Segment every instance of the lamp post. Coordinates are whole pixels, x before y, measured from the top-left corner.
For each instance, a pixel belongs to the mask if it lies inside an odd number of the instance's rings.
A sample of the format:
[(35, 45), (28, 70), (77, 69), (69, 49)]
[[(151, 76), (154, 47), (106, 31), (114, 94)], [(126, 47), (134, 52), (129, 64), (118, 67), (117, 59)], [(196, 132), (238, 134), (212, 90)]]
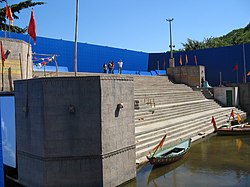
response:
[(78, 0), (76, 0), (76, 16), (75, 31), (75, 37), (74, 52), (74, 64), (75, 78), (77, 75), (77, 46), (78, 30), (78, 11), (79, 7), (78, 4)]
[(172, 18), (167, 19), (165, 20), (169, 22), (170, 34), (170, 46), (169, 44), (170, 50), (170, 54), (169, 67), (175, 67), (175, 65), (173, 55), (173, 47), (175, 47), (172, 43), (172, 37), (171, 22), (175, 19)]
[(245, 52), (245, 47), (243, 42), (243, 60), (244, 72), (244, 76), (243, 83), (246, 83), (246, 75), (247, 77), (246, 69), (246, 65)]

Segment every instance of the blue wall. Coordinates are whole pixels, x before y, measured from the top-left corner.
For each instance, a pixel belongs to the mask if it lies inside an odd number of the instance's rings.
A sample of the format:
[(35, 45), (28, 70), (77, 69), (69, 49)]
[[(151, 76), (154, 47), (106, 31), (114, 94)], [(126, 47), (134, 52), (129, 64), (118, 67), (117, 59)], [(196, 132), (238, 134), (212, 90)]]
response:
[[(95, 45), (83, 43), (78, 43), (78, 72), (102, 72), (103, 63), (108, 63), (108, 61), (113, 60), (115, 63), (115, 69), (119, 69), (117, 63), (121, 58), (124, 62), (123, 67), (124, 70), (147, 71), (148, 67), (148, 53), (134, 51), (109, 47)], [(70, 72), (74, 71), (74, 42), (56, 39), (53, 39), (41, 37), (37, 37), (37, 44), (32, 46), (33, 53), (46, 54), (56, 54), (61, 55), (57, 59), (59, 66), (67, 66)], [(12, 33), (9, 35), (13, 38), (19, 39), (28, 42), (28, 35), (16, 34), (17, 33)], [(0, 33), (0, 37), (4, 37), (4, 33), (2, 30)], [(33, 44), (33, 40), (31, 43)]]
[[(117, 71), (117, 63), (121, 58), (124, 62), (124, 70), (133, 71), (149, 71), (158, 69), (158, 65), (157, 61), (159, 61), (159, 69), (163, 69), (168, 68), (168, 60), (170, 57), (170, 53), (155, 53), (149, 54), (147, 53), (115, 48), (82, 43), (78, 43), (78, 72), (102, 72), (102, 65), (110, 60), (115, 61), (115, 68)], [(220, 71), (222, 74), (222, 81), (236, 83), (236, 72), (233, 72), (233, 67), (237, 64), (239, 65), (238, 78), (239, 82), (242, 82), (243, 78), (243, 45), (236, 45), (238, 46), (233, 46), (200, 50), (174, 53), (175, 62), (176, 66), (179, 66), (180, 55), (182, 55), (183, 64), (185, 64), (185, 55), (188, 55), (188, 65), (195, 65), (194, 60), (194, 54), (197, 57), (198, 65), (204, 65), (206, 69), (206, 79), (211, 86), (219, 85), (220, 75)], [(33, 46), (33, 52), (41, 54), (56, 54), (60, 55), (57, 59), (59, 66), (66, 66), (72, 73), (74, 70), (74, 42), (55, 39), (51, 39), (42, 37), (37, 37), (37, 45)], [(246, 70), (248, 73), (250, 70), (250, 44), (245, 44)], [(16, 38), (27, 42), (29, 37), (26, 35), (11, 33), (11, 38)], [(0, 37), (4, 37), (4, 32), (0, 31)], [(250, 76), (247, 76), (247, 81), (250, 81)]]
[[(176, 66), (179, 66), (180, 56), (181, 54), (182, 58), (183, 66), (185, 63), (185, 56), (187, 53), (188, 59), (188, 65), (195, 65), (194, 58), (195, 54), (197, 58), (198, 65), (204, 65), (206, 70), (206, 78), (210, 85), (219, 85), (220, 75), (220, 71), (222, 74), (222, 81), (229, 83), (229, 82), (233, 83), (237, 83), (236, 72), (232, 70), (237, 63), (239, 68), (238, 75), (238, 79), (240, 84), (243, 80), (243, 75), (244, 69), (243, 64), (243, 45), (235, 45), (237, 46), (232, 46), (208, 49), (192, 51), (174, 53), (175, 63)], [(163, 69), (164, 65), (164, 57), (166, 60), (166, 67), (168, 67), (168, 60), (170, 57), (170, 53), (152, 53), (154, 54), (149, 54), (149, 58), (148, 69), (151, 70), (157, 69), (157, 60), (160, 64), (160, 69)], [(245, 50), (246, 68), (246, 72), (250, 72), (250, 43), (244, 45)], [(250, 76), (247, 76), (247, 81), (250, 82)]]

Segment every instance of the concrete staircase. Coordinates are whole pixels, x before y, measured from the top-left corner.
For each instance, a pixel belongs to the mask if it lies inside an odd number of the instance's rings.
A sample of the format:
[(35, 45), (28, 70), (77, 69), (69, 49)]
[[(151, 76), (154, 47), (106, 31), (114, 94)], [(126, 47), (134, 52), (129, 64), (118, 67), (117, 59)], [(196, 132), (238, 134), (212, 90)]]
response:
[(174, 145), (184, 139), (190, 138), (194, 141), (212, 133), (214, 130), (211, 121), (212, 116), (214, 116), (218, 125), (224, 124), (227, 119), (226, 115), (230, 115), (231, 110), (234, 109), (235, 113), (239, 113), (242, 117), (246, 117), (246, 113), (234, 107), (222, 107), (213, 100), (211, 99), (206, 99), (204, 95), (199, 91), (194, 91), (189, 87), (183, 84), (174, 84), (168, 80), (167, 76), (146, 77), (140, 76), (134, 76), (134, 98), (139, 104), (139, 108), (135, 109), (136, 159), (137, 157), (137, 164), (146, 161), (146, 155), (158, 144), (165, 133), (167, 134), (165, 145), (168, 146)]

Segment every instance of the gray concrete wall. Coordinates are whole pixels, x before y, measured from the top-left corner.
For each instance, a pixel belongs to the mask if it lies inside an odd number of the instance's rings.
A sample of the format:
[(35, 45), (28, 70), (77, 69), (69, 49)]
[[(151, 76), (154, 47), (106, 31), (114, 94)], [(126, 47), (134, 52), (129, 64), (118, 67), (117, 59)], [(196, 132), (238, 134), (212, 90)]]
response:
[[(102, 150), (104, 158), (103, 163), (103, 170), (104, 176), (105, 186), (116, 186), (129, 180), (136, 176), (135, 164), (136, 157), (134, 149), (135, 149), (135, 136), (134, 113), (134, 87), (133, 82), (131, 85), (131, 78), (125, 77), (118, 77), (114, 79), (110, 77), (106, 77), (101, 80), (102, 93), (101, 97), (102, 103), (101, 117), (102, 123), (102, 144), (103, 142)], [(123, 103), (123, 107), (118, 111), (117, 105)]]
[[(0, 41), (2, 41), (5, 54), (7, 50), (11, 51), (8, 57), (4, 63), (3, 71), (4, 79), (4, 83), (2, 84), (2, 78), (1, 78), (0, 83), (0, 87), (1, 89), (3, 85), (4, 90), (2, 91), (13, 91), (14, 87), (13, 82), (16, 80), (24, 79), (33, 77), (32, 76), (33, 65), (32, 58), (32, 52), (31, 45), (23, 41), (14, 39), (4, 38), (0, 38)], [(0, 70), (2, 74), (2, 61), (0, 64)], [(29, 56), (27, 56), (28, 52), (29, 50)], [(28, 68), (28, 73), (27, 71)]]
[[(239, 100), (238, 87), (226, 87), (222, 86), (224, 87), (213, 87), (214, 93), (214, 99), (219, 102), (222, 106), (230, 106), (230, 107), (232, 106), (237, 107), (239, 104)], [(230, 98), (227, 98), (227, 91), (232, 91), (232, 105), (228, 105), (227, 100)]]
[(206, 80), (205, 77), (205, 67), (203, 66), (175, 66), (177, 67), (169, 68), (167, 70), (167, 74), (174, 82), (178, 83), (182, 83), (186, 84), (190, 86), (195, 86), (201, 87), (201, 80), (203, 76), (204, 81)]
[(240, 96), (239, 102), (240, 106), (246, 111), (247, 111), (248, 116), (250, 116), (250, 83), (246, 83), (244, 84), (239, 84), (239, 98)]
[[(135, 177), (135, 147), (133, 101), (133, 79), (128, 77), (114, 77), (116, 76), (104, 77), (97, 76), (93, 77), (76, 77), (46, 78), (15, 82), (17, 150), (19, 180), (23, 185), (30, 186), (115, 186), (127, 181)], [(118, 103), (123, 103), (123, 107), (117, 116), (116, 108)]]

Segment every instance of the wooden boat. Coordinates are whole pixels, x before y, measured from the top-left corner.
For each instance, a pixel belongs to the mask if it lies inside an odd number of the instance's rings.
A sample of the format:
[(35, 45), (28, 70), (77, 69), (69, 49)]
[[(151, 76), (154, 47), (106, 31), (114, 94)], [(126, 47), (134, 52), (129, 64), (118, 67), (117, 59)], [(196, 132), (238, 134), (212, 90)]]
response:
[(216, 132), (218, 136), (219, 135), (250, 135), (250, 124), (247, 122), (241, 122), (239, 119), (237, 124), (236, 120), (232, 121), (228, 121), (227, 124), (223, 125), (219, 127), (217, 127), (214, 117), (212, 117), (212, 121), (214, 128), (214, 132)]
[(231, 126), (225, 125), (227, 126), (222, 126), (218, 128), (217, 129), (216, 131), (217, 135), (250, 135), (250, 124), (246, 123), (242, 124), (240, 124)]
[[(156, 166), (169, 164), (177, 161), (183, 157), (191, 147), (191, 138), (181, 142), (177, 145), (173, 146), (169, 148), (162, 149), (158, 151), (158, 147), (162, 147), (164, 141), (161, 141), (159, 145), (155, 147), (157, 148), (153, 154), (148, 156), (147, 157), (147, 158), (152, 165), (156, 165)], [(165, 141), (165, 138), (164, 139)]]

